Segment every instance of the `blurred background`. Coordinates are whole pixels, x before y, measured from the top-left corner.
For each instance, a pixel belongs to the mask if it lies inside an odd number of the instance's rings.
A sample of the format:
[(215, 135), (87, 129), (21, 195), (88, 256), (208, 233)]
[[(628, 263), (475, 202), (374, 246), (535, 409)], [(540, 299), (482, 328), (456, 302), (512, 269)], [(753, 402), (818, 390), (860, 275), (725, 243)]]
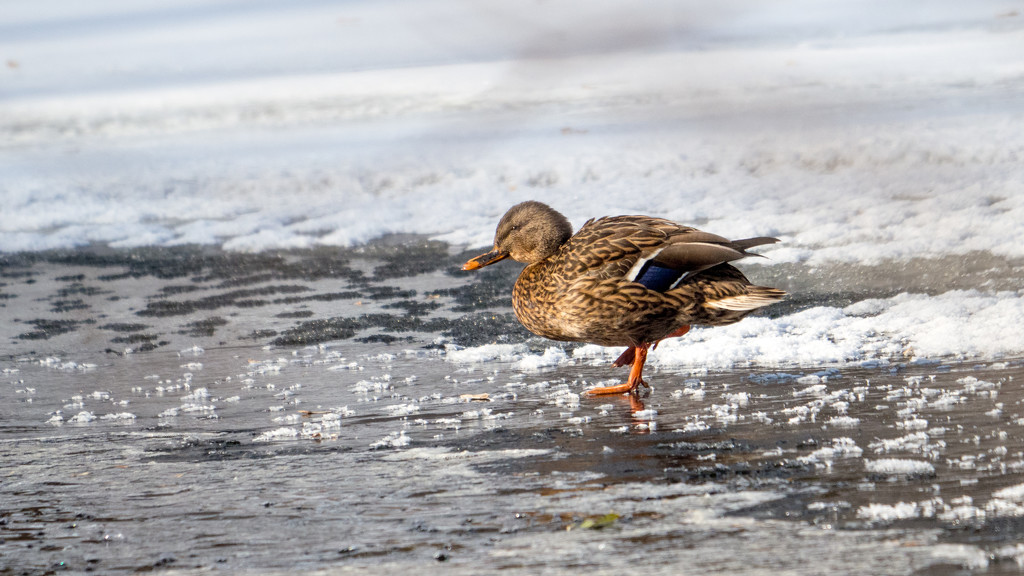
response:
[[(996, 246), (1024, 220), (1019, 201), (991, 205), (1019, 192), (1018, 178), (1024, 69), (1020, 1), (826, 3), (804, 0), (693, 2), (433, 1), (163, 1), (7, 2), (0, 16), (0, 193), (5, 215), (0, 227), (0, 250), (15, 251), (106, 244), (118, 247), (199, 243), (247, 251), (361, 243), (388, 233), (420, 233), (459, 244), (486, 245), (499, 215), (513, 202), (536, 197), (549, 201), (578, 225), (593, 215), (628, 212), (654, 213), (731, 235), (775, 234), (785, 238), (772, 257), (782, 261), (868, 261), (987, 248), (1020, 256), (1020, 247)], [(948, 236), (925, 223), (953, 213)], [(989, 236), (975, 225), (978, 219), (1007, 228)]]

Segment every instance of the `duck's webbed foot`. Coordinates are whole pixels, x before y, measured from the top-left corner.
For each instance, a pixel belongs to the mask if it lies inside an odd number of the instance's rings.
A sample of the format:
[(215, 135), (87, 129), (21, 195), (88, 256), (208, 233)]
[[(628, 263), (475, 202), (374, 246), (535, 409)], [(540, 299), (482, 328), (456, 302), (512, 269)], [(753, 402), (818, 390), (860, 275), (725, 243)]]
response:
[(583, 393), (589, 395), (607, 395), (631, 393), (635, 392), (636, 388), (631, 383), (627, 382), (622, 384), (602, 387), (597, 387), (585, 390)]
[(593, 388), (585, 391), (584, 393), (590, 395), (606, 395), (610, 394), (635, 393), (641, 385), (646, 388), (649, 388), (649, 384), (642, 379), (642, 372), (650, 344), (645, 344), (635, 347), (630, 347), (620, 357), (616, 362), (616, 366), (625, 365), (617, 363), (628, 355), (633, 356), (631, 363), (631, 368), (628, 380), (623, 384), (611, 386)]

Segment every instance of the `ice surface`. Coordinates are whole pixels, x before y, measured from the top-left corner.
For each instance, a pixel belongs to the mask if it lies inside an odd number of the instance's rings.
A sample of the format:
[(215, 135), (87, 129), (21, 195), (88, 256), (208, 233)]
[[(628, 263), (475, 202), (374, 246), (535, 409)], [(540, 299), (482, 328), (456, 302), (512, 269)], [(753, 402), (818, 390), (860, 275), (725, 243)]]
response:
[(379, 440), (370, 444), (370, 447), (375, 449), (384, 448), (397, 448), (407, 446), (410, 444), (411, 440), (405, 433), (403, 430), (398, 432), (394, 432)]
[[(815, 366), (865, 362), (877, 359), (932, 358), (948, 357), (990, 359), (1024, 353), (1024, 297), (1018, 292), (983, 293), (973, 290), (948, 292), (939, 295), (901, 294), (891, 298), (866, 301), (844, 308), (817, 307), (776, 318), (750, 317), (735, 325), (706, 329), (696, 328), (684, 337), (665, 341), (648, 358), (650, 365), (677, 368), (708, 368)], [(541, 367), (570, 362), (570, 357), (548, 351), (542, 356), (530, 356), (524, 347), (513, 345), (487, 345), (448, 353), (451, 359), (464, 362), (515, 361), (524, 366)], [(572, 358), (598, 358), (609, 362), (622, 351), (592, 346), (575, 349)], [(814, 384), (793, 392), (797, 395), (817, 393), (828, 388), (823, 384)], [(805, 384), (821, 380), (812, 374), (799, 381)]]
[(497, 360), (505, 362), (518, 361), (528, 352), (528, 348), (524, 345), (502, 344), (490, 344), (481, 346), (466, 348), (447, 347), (446, 358), (454, 362), (488, 362)]
[(266, 442), (291, 440), (297, 438), (299, 434), (297, 430), (291, 427), (281, 427), (262, 433), (254, 438), (254, 442)]
[(935, 469), (933, 465), (927, 462), (905, 459), (886, 458), (888, 459), (870, 460), (865, 460), (865, 466), (867, 471), (880, 474), (897, 475), (926, 474), (934, 473)]
[(1012, 486), (997, 491), (992, 494), (993, 497), (1016, 502), (1024, 503), (1024, 484), (1020, 484)]
[(864, 518), (870, 521), (885, 522), (896, 520), (917, 518), (921, 515), (921, 511), (917, 503), (900, 502), (892, 505), (873, 503), (858, 509), (857, 513), (858, 517)]
[(834, 460), (845, 458), (857, 458), (861, 456), (863, 451), (856, 443), (853, 439), (846, 437), (833, 438), (830, 446), (821, 448), (805, 456), (800, 457), (799, 461), (811, 464), (823, 464), (827, 466), (831, 465)]
[(67, 420), (69, 423), (82, 424), (91, 422), (96, 420), (96, 416), (92, 412), (86, 411), (82, 411)]
[[(998, 403), (1019, 418), (1020, 391), (1008, 384), (1020, 373), (1019, 363), (959, 364), (944, 372), (934, 363), (905, 364), (899, 372), (884, 366), (763, 373), (757, 379), (743, 371), (710, 371), (700, 377), (656, 373), (679, 389), (678, 395), (656, 390), (648, 397), (587, 399), (578, 394), (606, 371), (574, 358), (539, 371), (512, 369), (517, 357), (458, 363), (372, 344), (335, 343), (301, 350), (267, 349), (254, 344), (206, 347), (203, 371), (192, 372), (171, 349), (108, 359), (87, 372), (60, 367), (96, 358), (95, 354), (69, 355), (46, 362), (4, 360), (14, 399), (3, 412), (5, 457), (17, 465), (0, 489), (14, 511), (7, 526), (17, 531), (32, 526), (33, 539), (70, 538), (111, 569), (125, 558), (144, 566), (154, 547), (203, 563), (294, 569), (294, 563), (326, 564), (321, 548), (361, 547), (372, 554), (344, 553), (347, 567), (428, 559), (447, 541), (459, 543), (453, 562), (466, 561), (464, 573), (503, 566), (501, 558), (525, 558), (554, 574), (577, 571), (580, 554), (622, 570), (684, 560), (716, 572), (735, 549), (752, 561), (772, 558), (796, 572), (889, 573), (894, 563), (912, 553), (914, 569), (949, 562), (961, 566), (1018, 555), (1008, 534), (993, 545), (946, 543), (965, 525), (987, 530), (1024, 517), (1019, 474), (1024, 468), (1024, 452), (1009, 420), (994, 422), (983, 414)], [(34, 514), (41, 497), (25, 496), (26, 486), (42, 487), (99, 519), (115, 518), (122, 534), (145, 517), (150, 533), (178, 535), (152, 544), (134, 540), (113, 559), (102, 555), (103, 537), (91, 537), (107, 520), (78, 519), (82, 529), (72, 533), (60, 513), (50, 525)], [(894, 427), (906, 411), (942, 425), (911, 432)], [(612, 512), (620, 518), (601, 531), (564, 530)], [(196, 542), (237, 542), (239, 555), (209, 552)], [(49, 562), (51, 552), (37, 545), (14, 553), (33, 562)], [(647, 541), (628, 561), (620, 559), (622, 538)], [(856, 418), (858, 426), (834, 429), (830, 417)], [(955, 392), (962, 401), (933, 407), (931, 402)], [(74, 426), (63, 418), (82, 412), (94, 419)], [(692, 555), (682, 543), (697, 538), (703, 543)], [(190, 407), (216, 406), (217, 419)], [(734, 564), (730, 573), (765, 574)], [(330, 370), (354, 361), (364, 370)], [(196, 505), (206, 511), (202, 524), (194, 521)], [(265, 549), (248, 543), (255, 540), (277, 543)], [(518, 394), (500, 393), (511, 380)], [(159, 515), (140, 513), (160, 503)], [(265, 522), (238, 522), (255, 514)], [(131, 419), (120, 405), (129, 399)], [(125, 498), (109, 498), (111, 487)]]

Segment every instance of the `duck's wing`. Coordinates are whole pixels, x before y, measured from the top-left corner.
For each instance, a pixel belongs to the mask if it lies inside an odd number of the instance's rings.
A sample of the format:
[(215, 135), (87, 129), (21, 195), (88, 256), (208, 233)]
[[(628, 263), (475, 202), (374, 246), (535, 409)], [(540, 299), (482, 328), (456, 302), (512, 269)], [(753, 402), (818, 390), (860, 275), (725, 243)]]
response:
[(670, 241), (639, 259), (626, 275), (626, 279), (640, 283), (649, 289), (664, 292), (675, 288), (694, 276), (723, 264), (756, 254), (747, 252), (747, 248), (777, 242), (775, 238), (762, 237), (731, 241), (719, 236), (695, 230), (674, 234)]
[(684, 227), (667, 220), (638, 216), (617, 216), (588, 220), (564, 246), (557, 258), (566, 268), (566, 272), (576, 276), (586, 276), (610, 279), (625, 277), (637, 261), (656, 251), (670, 241), (673, 233)]
[(747, 248), (778, 242), (776, 238), (762, 237), (731, 241), (720, 236), (696, 230), (675, 233), (668, 242), (646, 256), (653, 264), (683, 272), (698, 272), (714, 266), (757, 254), (747, 252)]
[(641, 216), (619, 216), (588, 221), (572, 239), (567, 247), (572, 250), (575, 261), (586, 269), (587, 274), (639, 283), (651, 290), (663, 292), (673, 289), (692, 276), (721, 264), (754, 255), (746, 250), (753, 247), (778, 242), (776, 238), (760, 237), (732, 241), (726, 238), (664, 219)]

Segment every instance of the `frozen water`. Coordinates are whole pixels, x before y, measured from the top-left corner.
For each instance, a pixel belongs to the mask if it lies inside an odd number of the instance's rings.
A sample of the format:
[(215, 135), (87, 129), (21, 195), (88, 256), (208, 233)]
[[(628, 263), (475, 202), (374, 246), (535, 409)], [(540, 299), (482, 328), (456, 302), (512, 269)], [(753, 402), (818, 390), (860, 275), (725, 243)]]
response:
[(933, 466), (927, 462), (905, 459), (891, 459), (869, 460), (865, 461), (865, 466), (868, 472), (886, 475), (894, 475), (933, 474), (935, 470)]
[[(61, 367), (95, 358), (89, 353), (33, 363), (30, 355), (6, 360), (5, 404), (0, 416), (4, 460), (17, 464), (1, 487), (10, 547), (4, 560), (33, 568), (60, 562), (127, 573), (158, 565), (200, 570), (223, 566), (281, 574), (299, 567), (364, 569), (446, 561), (445, 569), (470, 574), (484, 566), (519, 573), (573, 571), (584, 556), (596, 572), (686, 562), (714, 571), (765, 574), (758, 561), (796, 574), (833, 570), (851, 573), (909, 573), (923, 566), (973, 569), (1017, 563), (1016, 537), (998, 528), (1024, 517), (1018, 474), (1024, 469), (1024, 448), (1018, 432), (1020, 363), (904, 365), (817, 370), (812, 392), (796, 395), (808, 375), (710, 371), (699, 380), (660, 369), (652, 379), (656, 389), (649, 398), (584, 400), (579, 392), (608, 373), (608, 367), (568, 363), (517, 373), (516, 358), (456, 362), (393, 347), (384, 355), (377, 344), (336, 343), (294, 350), (247, 345), (224, 347), (204, 342), (204, 370), (190, 373), (173, 347), (106, 359), (86, 373)], [(906, 406), (942, 426), (908, 432), (892, 424)], [(618, 518), (598, 531), (578, 527), (612, 513)], [(942, 391), (962, 393), (959, 403), (930, 405)], [(50, 422), (61, 409), (81, 420), (55, 428)], [(981, 539), (961, 543), (956, 526), (969, 526)], [(521, 384), (518, 394), (500, 394), (506, 377)], [(621, 551), (621, 541), (644, 542), (634, 554)], [(359, 389), (360, 381), (388, 383), (386, 388)], [(1007, 411), (994, 419), (984, 413), (1000, 403)], [(836, 427), (840, 411), (859, 424)], [(364, 370), (330, 370), (355, 360)], [(679, 394), (666, 393), (659, 381), (681, 386)], [(189, 401), (212, 407), (210, 411), (188, 411)], [(122, 401), (129, 401), (134, 418), (123, 417)], [(680, 545), (698, 539), (699, 551)]]

